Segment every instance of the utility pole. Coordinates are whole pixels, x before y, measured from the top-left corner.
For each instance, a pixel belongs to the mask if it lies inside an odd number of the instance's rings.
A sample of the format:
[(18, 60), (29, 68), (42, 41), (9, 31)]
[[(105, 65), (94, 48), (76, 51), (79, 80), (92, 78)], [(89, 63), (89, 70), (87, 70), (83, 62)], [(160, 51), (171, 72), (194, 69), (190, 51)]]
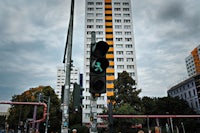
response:
[[(66, 72), (65, 81), (64, 93), (63, 98), (64, 96), (63, 100), (62, 117), (61, 133), (68, 133), (69, 128), (69, 103), (70, 97), (69, 99), (70, 83), (71, 67), (71, 62), (72, 48), (73, 32), (73, 25), (74, 9), (74, 0), (71, 0), (71, 5), (70, 20), (68, 30), (67, 39), (65, 49), (64, 55), (63, 62), (64, 63), (66, 67), (65, 72)], [(67, 58), (66, 56), (67, 53)]]

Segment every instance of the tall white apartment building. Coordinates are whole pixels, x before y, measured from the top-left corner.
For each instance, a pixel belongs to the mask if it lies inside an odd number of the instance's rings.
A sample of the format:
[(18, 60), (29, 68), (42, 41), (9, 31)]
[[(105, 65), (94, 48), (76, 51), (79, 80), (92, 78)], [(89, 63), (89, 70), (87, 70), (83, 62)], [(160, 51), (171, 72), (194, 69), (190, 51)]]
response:
[[(131, 0), (85, 0), (85, 24), (84, 57), (84, 75), (83, 86), (85, 89), (83, 95), (84, 95), (83, 106), (84, 104), (83, 113), (83, 123), (87, 125), (90, 121), (90, 97), (89, 88), (90, 56), (91, 36), (91, 32), (94, 31), (96, 32), (96, 41), (106, 41), (110, 47), (106, 57), (109, 61), (109, 66), (106, 71), (107, 89), (107, 93), (102, 95), (98, 98), (97, 103), (97, 113), (102, 113), (103, 107), (107, 107), (107, 98), (113, 95), (113, 91), (114, 87), (113, 81), (118, 78), (118, 74), (124, 71), (127, 71), (133, 79), (137, 82), (136, 54), (135, 49), (133, 27), (132, 11), (131, 4)], [(99, 119), (98, 122), (102, 122)]]
[(190, 55), (187, 57), (186, 56), (185, 63), (186, 61), (186, 66), (189, 78), (190, 77), (200, 73), (200, 45), (199, 45), (195, 48), (194, 48)]
[[(57, 67), (57, 84), (56, 89), (55, 91), (58, 96), (58, 98), (61, 98), (62, 89), (62, 85), (63, 87), (65, 83), (65, 79), (66, 75), (64, 67)], [(73, 66), (72, 69), (70, 77), (70, 83), (75, 83), (80, 84), (80, 73), (79, 69)], [(72, 93), (73, 89), (73, 85), (70, 86), (70, 90)]]

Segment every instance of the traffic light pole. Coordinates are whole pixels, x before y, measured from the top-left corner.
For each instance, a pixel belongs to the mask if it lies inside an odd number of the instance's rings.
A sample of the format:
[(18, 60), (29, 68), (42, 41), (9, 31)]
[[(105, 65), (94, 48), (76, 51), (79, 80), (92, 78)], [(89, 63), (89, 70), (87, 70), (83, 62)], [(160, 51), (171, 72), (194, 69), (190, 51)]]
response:
[(90, 133), (97, 133), (97, 97), (94, 97), (91, 93), (91, 97), (90, 104), (91, 108), (89, 109), (91, 109), (90, 112), (90, 118), (91, 124), (90, 129)]
[[(91, 124), (90, 127), (90, 133), (97, 133), (97, 97), (93, 96), (95, 95), (91, 93), (90, 106), (90, 120)], [(94, 31), (92, 32), (91, 33), (91, 47), (90, 51), (92, 51), (92, 46), (95, 45), (96, 41), (96, 35)]]

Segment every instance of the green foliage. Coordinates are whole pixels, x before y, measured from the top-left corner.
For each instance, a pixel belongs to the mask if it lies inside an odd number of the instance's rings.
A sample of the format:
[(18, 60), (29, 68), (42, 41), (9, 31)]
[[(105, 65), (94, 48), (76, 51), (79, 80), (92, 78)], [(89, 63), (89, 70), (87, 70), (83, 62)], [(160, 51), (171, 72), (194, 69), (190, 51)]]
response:
[[(182, 115), (195, 114), (195, 112), (189, 106), (187, 102), (177, 97), (174, 98), (170, 97), (154, 98), (146, 97), (140, 98), (139, 95), (141, 91), (141, 89), (137, 90), (135, 87), (135, 81), (130, 77), (128, 73), (124, 71), (118, 75), (118, 80), (117, 78), (114, 82), (114, 94), (115, 94), (111, 99), (112, 102), (116, 104), (113, 105), (113, 114), (120, 114), (124, 115), (126, 114), (133, 115), (137, 114), (156, 115), (166, 115), (166, 113), (176, 115)], [(139, 124), (139, 123), (143, 124), (144, 127), (147, 127), (146, 123), (147, 123), (146, 119), (142, 119), (136, 118), (138, 119), (114, 119), (114, 126), (116, 129), (116, 131), (120, 131), (124, 130), (128, 132), (133, 132), (130, 128), (131, 125)], [(186, 132), (195, 132), (197, 127), (197, 121), (196, 119), (188, 118), (187, 119), (183, 118), (175, 118), (177, 119), (173, 119), (173, 124), (181, 129), (182, 127), (181, 123), (183, 122), (186, 130)], [(159, 119), (160, 126), (164, 128), (169, 119)], [(155, 127), (156, 125), (156, 119), (150, 119), (150, 127)]]
[[(119, 74), (117, 79), (115, 80), (114, 81), (114, 95), (111, 100), (115, 102), (114, 106), (113, 107), (113, 114), (124, 115), (130, 115), (141, 114), (142, 112), (141, 100), (139, 96), (138, 95), (140, 94), (141, 90), (138, 90), (136, 89), (135, 80), (131, 78), (127, 72), (125, 71), (123, 71), (123, 72)], [(125, 119), (115, 118), (114, 121), (114, 125), (116, 132), (123, 131), (123, 130), (128, 132), (132, 130), (130, 127), (133, 125), (135, 125), (137, 123), (142, 123), (142, 119)]]
[(127, 115), (132, 114), (136, 114), (136, 112), (133, 107), (129, 104), (127, 103), (125, 103), (120, 106), (115, 108), (116, 112), (115, 110), (115, 114), (126, 114)]
[[(143, 97), (142, 99), (142, 103), (144, 107), (144, 114), (155, 115), (165, 115), (169, 114), (176, 115), (187, 115), (191, 114), (192, 115), (196, 114), (189, 106), (187, 102), (185, 100), (181, 99), (179, 99), (179, 97), (172, 98), (174, 97), (169, 97), (155, 98)], [(195, 132), (195, 128), (199, 126), (197, 126), (197, 122), (195, 119), (191, 118), (176, 118), (174, 119), (173, 120), (173, 124), (179, 127), (179, 129), (182, 129), (182, 127), (181, 123), (183, 122), (185, 126), (185, 129), (189, 132)], [(160, 125), (163, 127), (165, 127), (166, 122), (167, 124), (168, 119), (160, 119)], [(156, 124), (156, 123), (155, 119), (151, 119), (150, 124), (150, 126), (155, 126)]]
[[(40, 86), (36, 88), (31, 88), (20, 95), (15, 95), (12, 97), (12, 101), (21, 102), (38, 102), (40, 92), (42, 95), (42, 99), (41, 97), (40, 102), (45, 102), (46, 104), (49, 96), (51, 100), (50, 105), (49, 119), (50, 127), (48, 128), (49, 132), (52, 131), (58, 131), (60, 130), (61, 120), (60, 101), (54, 91), (50, 86)], [(12, 106), (9, 111), (10, 113), (9, 117), (8, 118), (8, 122), (11, 128), (16, 130), (18, 126), (19, 121), (23, 121), (25, 123), (27, 119), (33, 118), (34, 106), (28, 105), (12, 105)], [(42, 118), (43, 114), (43, 108), (42, 106), (38, 106), (37, 109), (37, 119), (38, 119)], [(43, 123), (40, 123), (40, 132), (44, 132), (44, 130), (45, 128)]]
[(141, 111), (141, 109), (142, 109), (140, 105), (141, 105), (141, 100), (139, 96), (138, 95), (140, 94), (141, 90), (142, 89), (136, 90), (135, 81), (136, 80), (132, 79), (126, 71), (124, 71), (118, 75), (118, 79), (114, 80), (114, 95), (113, 99), (116, 103), (115, 106), (120, 106), (121, 104), (128, 103), (136, 109), (136, 110)]
[(5, 128), (5, 124), (6, 116), (0, 116), (0, 129), (4, 129)]

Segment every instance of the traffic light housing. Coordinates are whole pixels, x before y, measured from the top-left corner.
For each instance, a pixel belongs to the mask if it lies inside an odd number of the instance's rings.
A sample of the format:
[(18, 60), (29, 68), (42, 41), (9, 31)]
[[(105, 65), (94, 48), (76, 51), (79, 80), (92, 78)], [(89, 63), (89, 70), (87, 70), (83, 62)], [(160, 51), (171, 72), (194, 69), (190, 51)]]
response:
[(105, 41), (99, 41), (99, 42), (91, 44), (91, 48), (90, 63), (90, 87), (89, 92), (93, 94), (99, 94), (106, 93), (106, 68), (109, 66), (109, 62), (106, 58), (106, 53), (108, 52), (109, 46)]
[(76, 83), (74, 84), (73, 95), (73, 106), (75, 111), (79, 111), (82, 104), (82, 99), (84, 99), (84, 97), (82, 95), (82, 91), (84, 90), (81, 86)]

